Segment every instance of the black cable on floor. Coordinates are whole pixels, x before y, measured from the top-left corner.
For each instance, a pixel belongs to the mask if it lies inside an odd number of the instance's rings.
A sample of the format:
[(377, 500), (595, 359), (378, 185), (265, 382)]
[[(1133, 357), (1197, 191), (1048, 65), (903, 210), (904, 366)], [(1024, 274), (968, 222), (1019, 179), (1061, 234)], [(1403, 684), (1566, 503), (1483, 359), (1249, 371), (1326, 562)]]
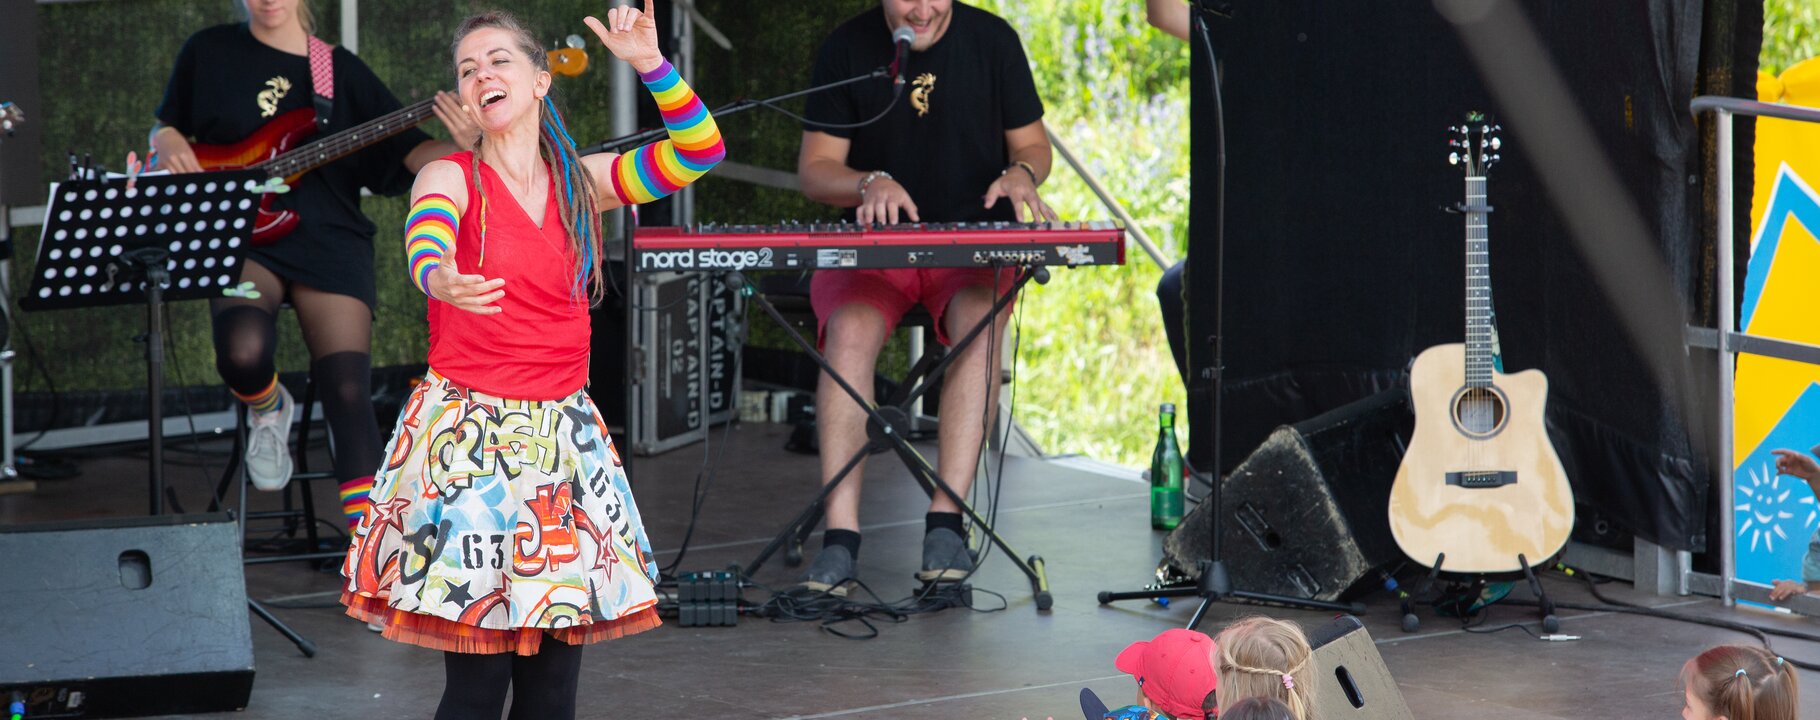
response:
[[(1600, 604), (1577, 603), (1557, 601), (1553, 603), (1556, 608), (1594, 612), (1606, 612), (1638, 615), (1701, 625), (1743, 633), (1753, 636), (1768, 650), (1776, 652), (1768, 636), (1772, 635), (1820, 643), (1820, 635), (1754, 625), (1736, 621), (1700, 617), (1642, 606), (1605, 597), (1598, 589), (1590, 574), (1583, 571), (1573, 571), (1572, 575), (1581, 577)], [(1788, 662), (1803, 670), (1820, 671), (1820, 664), (1809, 662), (1777, 654)], [(1506, 598), (1500, 601), (1514, 605), (1530, 607), (1540, 607), (1539, 601)]]

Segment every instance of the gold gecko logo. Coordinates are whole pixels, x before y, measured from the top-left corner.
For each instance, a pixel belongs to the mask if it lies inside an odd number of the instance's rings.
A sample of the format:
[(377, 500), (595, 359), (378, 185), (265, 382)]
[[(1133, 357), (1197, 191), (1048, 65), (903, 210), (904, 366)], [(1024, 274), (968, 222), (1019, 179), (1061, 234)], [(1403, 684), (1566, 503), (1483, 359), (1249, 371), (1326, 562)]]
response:
[(271, 117), (276, 113), (279, 101), (284, 98), (292, 86), (289, 80), (281, 75), (265, 82), (267, 89), (258, 93), (255, 99), (263, 117)]
[(936, 76), (930, 73), (922, 73), (915, 78), (912, 83), (913, 87), (910, 96), (911, 105), (917, 112), (918, 117), (926, 116), (930, 110), (929, 99), (936, 81)]

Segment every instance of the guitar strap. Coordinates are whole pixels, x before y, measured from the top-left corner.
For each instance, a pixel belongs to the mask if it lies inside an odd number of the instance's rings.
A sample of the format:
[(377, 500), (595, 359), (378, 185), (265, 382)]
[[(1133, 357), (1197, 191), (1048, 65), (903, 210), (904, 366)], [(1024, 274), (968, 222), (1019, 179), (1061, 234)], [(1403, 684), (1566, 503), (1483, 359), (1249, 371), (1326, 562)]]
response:
[(333, 57), (333, 46), (311, 35), (308, 41), (308, 51), (313, 88), (313, 103), (318, 131), (327, 131), (333, 107), (334, 88)]

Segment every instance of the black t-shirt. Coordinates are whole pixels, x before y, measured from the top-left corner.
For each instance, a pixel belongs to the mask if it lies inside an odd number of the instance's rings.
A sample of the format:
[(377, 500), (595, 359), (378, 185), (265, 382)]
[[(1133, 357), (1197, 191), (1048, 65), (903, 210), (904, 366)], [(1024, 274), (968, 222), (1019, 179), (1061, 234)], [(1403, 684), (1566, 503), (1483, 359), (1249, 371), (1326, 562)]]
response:
[[(805, 124), (806, 129), (851, 139), (847, 166), (861, 171), (884, 170), (906, 188), (925, 223), (1015, 219), (1011, 203), (1002, 200), (990, 211), (983, 209), (983, 195), (1010, 162), (1004, 132), (1041, 120), (1044, 111), (1019, 37), (1007, 22), (989, 13), (955, 1), (949, 26), (939, 41), (925, 51), (910, 53), (903, 96), (881, 121), (859, 129), (831, 129)], [(873, 8), (838, 27), (820, 49), (812, 79), (817, 85), (861, 75), (893, 62), (894, 49), (882, 8)], [(893, 87), (888, 80), (850, 85), (809, 97), (805, 114), (810, 120), (838, 124), (857, 123), (874, 117), (891, 102)]]
[[(298, 210), (299, 224), (291, 234), (269, 246), (252, 249), (251, 256), (282, 277), (319, 289), (357, 297), (375, 304), (372, 238), (376, 227), (359, 209), (360, 188), (364, 187), (377, 194), (394, 195), (408, 191), (414, 177), (402, 163), (410, 151), (430, 137), (415, 128), (302, 176), (287, 193), (276, 196), (275, 207)], [(230, 144), (240, 141), (277, 116), (296, 109), (313, 107), (313, 85), (308, 58), (284, 52), (259, 42), (244, 23), (215, 26), (193, 34), (180, 50), (156, 117), (164, 124), (175, 128), (199, 144)], [(333, 53), (335, 97), (327, 130), (318, 130), (317, 139), (399, 109), (400, 103), (357, 56), (338, 46)]]

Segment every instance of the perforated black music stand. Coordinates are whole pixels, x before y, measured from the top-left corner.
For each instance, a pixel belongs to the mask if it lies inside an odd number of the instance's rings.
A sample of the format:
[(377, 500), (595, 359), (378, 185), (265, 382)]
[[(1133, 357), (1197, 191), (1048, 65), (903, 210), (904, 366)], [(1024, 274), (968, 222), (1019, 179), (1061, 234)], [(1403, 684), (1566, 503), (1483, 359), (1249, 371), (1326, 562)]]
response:
[(263, 174), (251, 170), (193, 175), (141, 177), (129, 188), (126, 179), (76, 180), (53, 186), (30, 288), (19, 304), (28, 311), (84, 308), (145, 303), (147, 308), (146, 348), (148, 391), (150, 514), (162, 514), (165, 496), (162, 455), (163, 302), (218, 297), (237, 284), (242, 254), (251, 237)]

